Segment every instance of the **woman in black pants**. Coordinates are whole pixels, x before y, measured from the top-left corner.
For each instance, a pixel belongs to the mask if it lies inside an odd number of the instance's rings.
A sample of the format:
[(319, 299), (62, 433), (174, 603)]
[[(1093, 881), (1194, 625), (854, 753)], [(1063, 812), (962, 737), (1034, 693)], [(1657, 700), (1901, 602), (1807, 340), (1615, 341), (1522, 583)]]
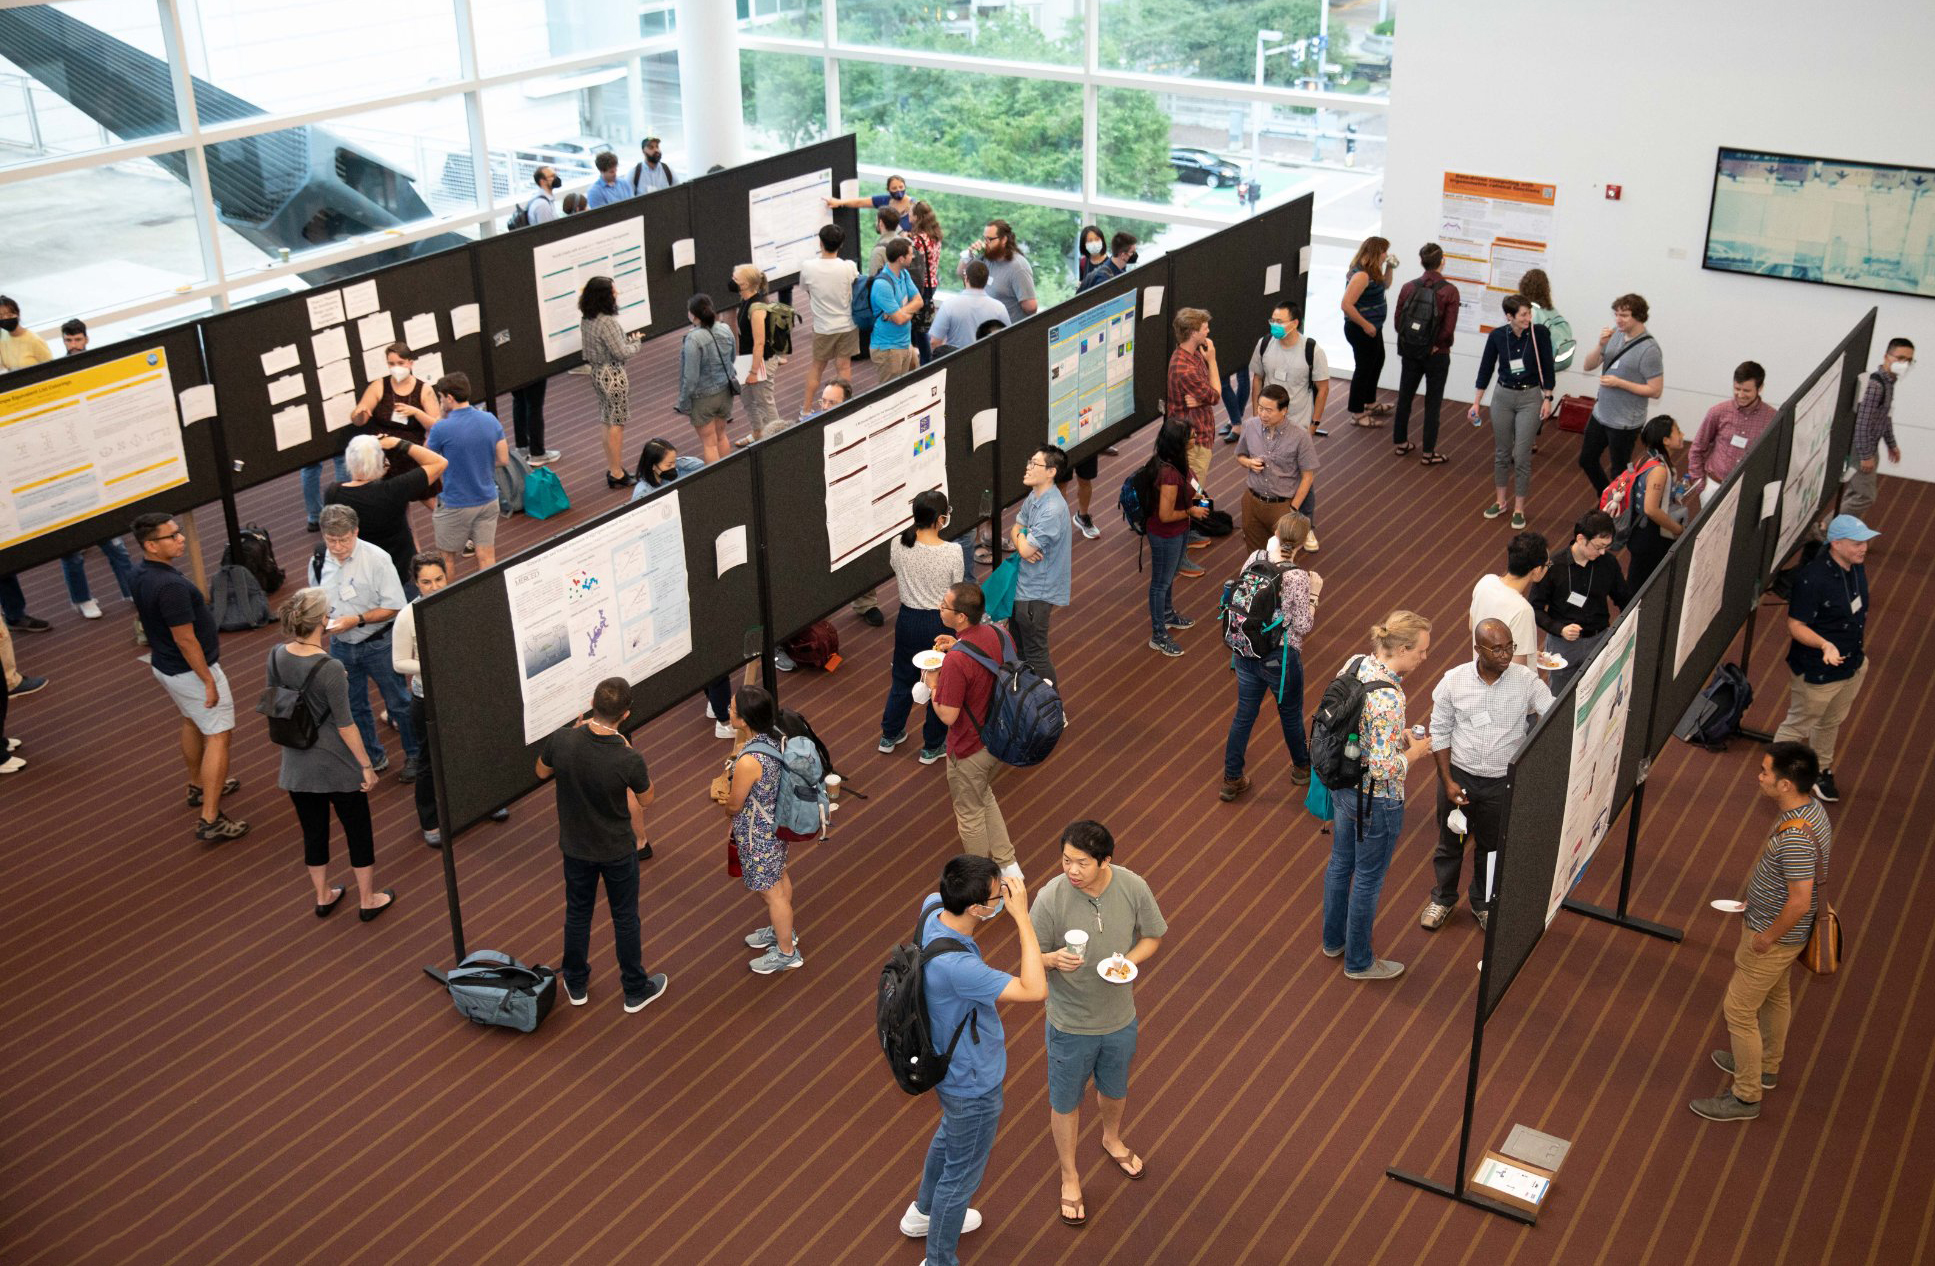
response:
[(1634, 502), (1634, 524), (1629, 539), (1628, 587), (1636, 594), (1684, 529), (1685, 510), (1680, 506), (1678, 475), (1673, 463), (1684, 448), (1684, 438), (1675, 420), (1666, 414), (1649, 419), (1638, 433), (1644, 452), (1637, 465), (1645, 471), (1636, 477), (1630, 494)]
[(305, 861), (315, 890), (315, 914), (320, 918), (333, 912), (346, 888), (327, 884), (330, 811), (343, 825), (363, 922), (372, 921), (395, 902), (394, 891), (375, 889), (373, 835), (367, 792), (378, 782), (350, 710), (346, 668), (327, 654), (329, 594), (321, 588), (300, 589), (279, 611), (286, 642), (270, 651), (266, 668), (266, 685), (300, 691), (317, 726), (314, 744), (306, 749), (282, 747), (279, 786), (289, 794), (302, 829)]
[(1349, 395), (1349, 409), (1354, 426), (1374, 427), (1394, 412), (1394, 406), (1377, 401), (1378, 385), (1386, 355), (1382, 334), (1388, 312), (1387, 289), (1394, 278), (1396, 265), (1388, 240), (1378, 235), (1365, 238), (1349, 266), (1341, 308), (1345, 318), (1345, 338), (1355, 357)]

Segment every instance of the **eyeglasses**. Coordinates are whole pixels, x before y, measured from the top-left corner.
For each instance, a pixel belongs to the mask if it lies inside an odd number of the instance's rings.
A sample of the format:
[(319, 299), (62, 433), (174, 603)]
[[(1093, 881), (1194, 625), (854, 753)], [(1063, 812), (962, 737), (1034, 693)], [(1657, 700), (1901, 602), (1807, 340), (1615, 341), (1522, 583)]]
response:
[(184, 539), (185, 533), (179, 529), (174, 532), (169, 534), (157, 534), (148, 538), (149, 541), (167, 541)]

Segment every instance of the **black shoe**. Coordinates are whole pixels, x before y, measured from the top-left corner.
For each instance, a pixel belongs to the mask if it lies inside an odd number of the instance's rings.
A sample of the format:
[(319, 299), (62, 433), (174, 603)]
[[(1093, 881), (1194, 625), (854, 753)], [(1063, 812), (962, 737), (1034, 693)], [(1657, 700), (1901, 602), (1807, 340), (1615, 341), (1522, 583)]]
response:
[(476, 553), (474, 542), (467, 540), (460, 555), (465, 558), (474, 558)]
[(247, 822), (230, 818), (225, 814), (220, 814), (212, 821), (200, 820), (195, 829), (195, 838), (202, 842), (222, 842), (240, 838), (247, 833), (250, 828)]
[(1825, 803), (1835, 803), (1840, 799), (1833, 775), (1831, 771), (1823, 770), (1817, 777), (1813, 791), (1814, 796), (1819, 800)]
[(384, 904), (373, 908), (359, 908), (359, 920), (366, 923), (372, 921), (396, 904), (396, 896), (393, 889), (385, 889), (381, 894), (389, 898)]
[(16, 698), (37, 692), (45, 687), (48, 683), (48, 678), (41, 676), (23, 676), (22, 680), (8, 691), (9, 697)]
[(509, 820), (511, 811), (507, 808), (500, 808), (488, 815), (489, 819), (494, 822), (504, 822)]
[(371, 765), (374, 773), (381, 774), (388, 770), (390, 766), (390, 760), (386, 753)]
[(9, 630), (16, 632), (45, 632), (50, 630), (51, 626), (47, 621), (34, 617), (29, 614), (24, 614), (18, 618), (7, 617), (4, 622)]
[(316, 533), (320, 530), (318, 521), (314, 519), (307, 520), (306, 530), (311, 533)]
[(884, 615), (878, 607), (863, 612), (861, 618), (872, 627), (878, 628), (884, 626)]
[[(190, 784), (187, 789), (186, 806), (192, 808), (200, 808), (204, 802), (203, 790), (199, 785)], [(231, 777), (225, 780), (222, 791), (224, 797), (236, 793), (240, 788), (240, 782), (238, 778)]]
[(406, 764), (398, 776), (398, 781), (406, 784), (415, 782), (422, 772), (422, 765), (421, 758), (413, 756), (406, 759)]
[(608, 488), (614, 489), (632, 486), (635, 482), (634, 477), (628, 473), (615, 477), (607, 471), (605, 476)]

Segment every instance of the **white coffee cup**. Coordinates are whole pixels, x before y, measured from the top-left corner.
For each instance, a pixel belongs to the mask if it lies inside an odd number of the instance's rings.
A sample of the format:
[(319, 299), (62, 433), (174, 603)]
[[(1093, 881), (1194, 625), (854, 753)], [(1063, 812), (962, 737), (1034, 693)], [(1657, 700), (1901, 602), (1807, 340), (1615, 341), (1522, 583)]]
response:
[(1455, 834), (1464, 835), (1468, 833), (1468, 821), (1462, 808), (1455, 807), (1447, 814), (1446, 823), (1447, 827)]
[(1064, 933), (1064, 942), (1066, 948), (1076, 953), (1079, 958), (1085, 959), (1086, 951), (1089, 935), (1086, 931), (1079, 929), (1071, 929)]
[(837, 774), (827, 774), (824, 779), (824, 783), (829, 800), (837, 800), (841, 784), (841, 776)]

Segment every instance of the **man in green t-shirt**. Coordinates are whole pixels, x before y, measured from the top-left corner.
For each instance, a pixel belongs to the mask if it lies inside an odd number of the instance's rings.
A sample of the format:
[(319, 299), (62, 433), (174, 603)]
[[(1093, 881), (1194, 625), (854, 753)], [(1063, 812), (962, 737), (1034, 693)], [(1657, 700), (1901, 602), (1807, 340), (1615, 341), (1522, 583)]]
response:
[[(1098, 1091), (1104, 1150), (1131, 1180), (1144, 1177), (1144, 1163), (1120, 1136), (1129, 1069), (1138, 1041), (1132, 984), (1107, 977), (1102, 971), (1116, 955), (1139, 967), (1155, 954), (1167, 927), (1149, 885), (1139, 876), (1113, 864), (1114, 841), (1106, 826), (1084, 819), (1068, 826), (1062, 834), (1061, 873), (1042, 888), (1029, 910), (1048, 976), (1046, 1037), (1052, 1133), (1061, 1167), (1061, 1219), (1070, 1226), (1086, 1222), (1075, 1145), (1079, 1129), (1079, 1108), (1091, 1076)], [(1086, 943), (1079, 949), (1069, 947), (1070, 931), (1085, 933)]]

